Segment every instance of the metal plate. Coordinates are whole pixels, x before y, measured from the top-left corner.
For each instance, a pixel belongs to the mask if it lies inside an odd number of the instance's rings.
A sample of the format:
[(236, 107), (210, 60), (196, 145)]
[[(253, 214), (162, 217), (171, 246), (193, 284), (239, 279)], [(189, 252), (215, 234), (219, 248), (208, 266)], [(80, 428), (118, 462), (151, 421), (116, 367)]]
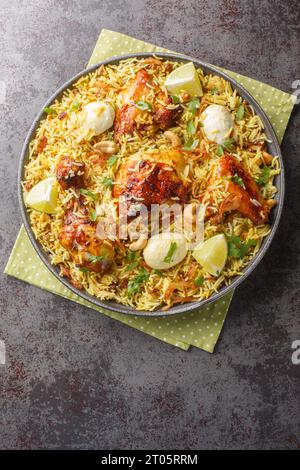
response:
[[(283, 161), (279, 143), (271, 124), (264, 111), (256, 101), (241, 85), (224, 73), (212, 66), (187, 56), (168, 53), (136, 53), (111, 58), (86, 69), (75, 76), (62, 86), (50, 97), (36, 117), (27, 135), (21, 154), (18, 177), (18, 196), (24, 225), (33, 246), (39, 256), (51, 273), (70, 290), (82, 298), (98, 307), (116, 312), (133, 315), (146, 316), (159, 316), (190, 312), (219, 299), (244, 281), (260, 262), (268, 249), (278, 227), (283, 207), (285, 182)], [(259, 115), (264, 125), (267, 138), (272, 142), (268, 144), (268, 152), (279, 157), (281, 172), (275, 179), (277, 190), (276, 199), (278, 204), (272, 209), (270, 220), (271, 232), (264, 240), (258, 253), (243, 271), (243, 275), (235, 277), (230, 286), (223, 286), (218, 293), (214, 294), (208, 299), (197, 302), (192, 302), (172, 307), (167, 312), (160, 310), (152, 312), (140, 311), (113, 301), (102, 301), (91, 295), (74, 287), (66, 278), (62, 278), (59, 274), (59, 269), (51, 264), (49, 256), (35, 238), (24, 202), (21, 182), (24, 178), (24, 168), (29, 159), (28, 147), (30, 142), (33, 138), (41, 120), (45, 117), (44, 108), (50, 105), (55, 99), (59, 99), (65, 90), (70, 87), (81, 77), (94, 71), (101, 65), (117, 64), (121, 60), (137, 57), (146, 58), (154, 55), (159, 57), (184, 63), (193, 62), (197, 68), (201, 67), (205, 74), (213, 74), (222, 77), (231, 83), (233, 87), (254, 109), (257, 115)]]

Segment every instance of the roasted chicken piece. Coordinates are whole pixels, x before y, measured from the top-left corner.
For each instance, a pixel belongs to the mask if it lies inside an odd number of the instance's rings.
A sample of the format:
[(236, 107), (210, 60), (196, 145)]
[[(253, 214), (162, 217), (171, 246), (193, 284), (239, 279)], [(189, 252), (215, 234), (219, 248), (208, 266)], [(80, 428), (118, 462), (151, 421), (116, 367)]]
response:
[(76, 188), (79, 187), (79, 188), (84, 186), (84, 179), (85, 167), (84, 163), (76, 162), (72, 158), (67, 156), (63, 156), (60, 160), (57, 166), (56, 172), (56, 176), (57, 180), (62, 188), (65, 189), (72, 187)]
[(186, 164), (184, 156), (184, 152), (178, 149), (171, 149), (144, 154), (136, 154), (129, 158), (121, 167), (117, 174), (113, 191), (113, 197), (118, 198), (123, 197), (126, 202), (127, 212), (128, 217), (141, 203), (149, 209), (152, 204), (161, 204), (166, 203), (172, 200), (183, 203), (187, 201), (189, 188), (187, 184), (183, 180), (183, 174), (185, 170)]
[[(123, 134), (133, 134), (134, 130), (138, 129), (146, 125), (139, 122), (139, 117), (143, 117), (147, 113), (151, 118), (148, 122), (163, 130), (167, 129), (172, 123), (177, 113), (177, 109), (170, 109), (166, 106), (172, 104), (172, 99), (161, 90), (158, 85), (154, 83), (151, 76), (147, 71), (143, 69), (137, 72), (136, 76), (131, 82), (128, 88), (122, 92), (122, 104), (121, 108), (117, 110), (114, 125), (114, 137), (117, 142)], [(137, 104), (140, 101), (150, 105), (144, 110), (138, 109)]]
[(48, 141), (46, 136), (44, 135), (38, 140), (36, 148), (37, 155), (38, 154), (42, 153), (45, 148), (47, 145)]
[(218, 209), (218, 213), (215, 219), (217, 221), (221, 221), (224, 215), (228, 212), (236, 210), (244, 216), (249, 218), (254, 224), (259, 225), (267, 222), (270, 208), (262, 196), (259, 187), (242, 164), (237, 159), (230, 155), (223, 155), (220, 159), (214, 172), (212, 179), (220, 178), (224, 178), (227, 184), (226, 190), (229, 194), (222, 202)]
[(99, 273), (107, 271), (113, 262), (114, 256), (114, 248), (112, 242), (108, 240), (103, 240), (98, 238), (96, 232), (96, 223), (90, 221), (85, 209), (81, 208), (75, 214), (74, 210), (69, 210), (65, 216), (64, 225), (60, 231), (59, 236), (60, 244), (69, 251), (76, 265), (86, 268), (91, 271)]

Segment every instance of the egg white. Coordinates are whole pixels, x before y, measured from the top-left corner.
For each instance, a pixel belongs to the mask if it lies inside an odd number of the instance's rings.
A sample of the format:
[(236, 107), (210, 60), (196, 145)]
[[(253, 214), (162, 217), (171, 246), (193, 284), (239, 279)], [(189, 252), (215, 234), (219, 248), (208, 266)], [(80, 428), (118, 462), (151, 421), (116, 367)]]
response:
[(108, 103), (101, 101), (97, 101), (85, 105), (82, 112), (80, 130), (81, 135), (87, 138), (91, 138), (100, 134), (108, 130), (113, 124), (115, 116), (115, 112), (113, 107)]
[(212, 104), (207, 107), (204, 111), (201, 116), (201, 120), (203, 125), (203, 129), (208, 139), (221, 145), (229, 138), (229, 134), (234, 124), (234, 120), (231, 114), (226, 107), (216, 104)]
[[(174, 233), (165, 232), (152, 236), (149, 240), (143, 252), (144, 259), (148, 266), (154, 269), (164, 270), (172, 267), (179, 263), (183, 260), (187, 253), (187, 243), (184, 235), (180, 233)], [(176, 248), (171, 258), (171, 262), (165, 262), (164, 260), (166, 257), (170, 248), (172, 242), (176, 242)]]

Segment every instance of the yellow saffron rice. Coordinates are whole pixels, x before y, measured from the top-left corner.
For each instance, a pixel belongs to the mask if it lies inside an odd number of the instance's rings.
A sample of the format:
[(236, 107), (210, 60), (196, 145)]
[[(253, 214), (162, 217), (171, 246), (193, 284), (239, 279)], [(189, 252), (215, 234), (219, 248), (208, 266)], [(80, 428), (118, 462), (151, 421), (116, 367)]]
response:
[[(257, 226), (238, 212), (232, 212), (218, 225), (210, 217), (205, 221), (204, 240), (223, 232), (227, 237), (238, 236), (244, 243), (252, 239), (257, 243), (251, 247), (242, 258), (228, 257), (225, 267), (219, 276), (211, 276), (194, 260), (190, 251), (181, 263), (170, 269), (159, 272), (149, 269), (146, 281), (141, 283), (137, 292), (128, 296), (128, 283), (140, 275), (142, 253), (129, 254), (129, 240), (122, 241), (124, 250), (116, 246), (115, 262), (109, 270), (103, 274), (80, 270), (73, 261), (68, 251), (60, 244), (58, 235), (63, 224), (68, 202), (74, 197), (74, 188), (64, 190), (59, 186), (58, 204), (54, 214), (49, 215), (29, 208), (31, 225), (36, 238), (49, 255), (52, 264), (65, 268), (76, 285), (101, 300), (112, 300), (141, 310), (152, 311), (160, 307), (167, 308), (176, 303), (206, 299), (225, 285), (229, 285), (235, 277), (243, 274), (243, 270), (259, 250), (263, 239), (271, 230), (267, 224)], [(114, 165), (99, 165), (92, 145), (103, 140), (112, 140), (113, 128), (90, 141), (83, 141), (78, 138), (80, 111), (86, 104), (98, 100), (108, 101), (115, 107), (121, 107), (121, 91), (125, 89), (140, 69), (145, 69), (152, 75), (153, 81), (162, 87), (168, 74), (182, 64), (164, 60), (162, 66), (154, 67), (145, 59), (129, 59), (114, 65), (102, 66), (97, 70), (80, 78), (77, 83), (65, 91), (62, 97), (51, 104), (52, 112), (40, 122), (36, 135), (30, 146), (30, 156), (23, 183), (24, 197), (33, 186), (45, 178), (55, 175), (56, 167), (62, 156), (69, 156), (76, 161), (85, 163), (87, 189), (96, 195), (96, 201), (85, 197), (85, 203), (89, 213), (96, 212), (99, 220), (104, 217), (103, 208), (114, 207), (112, 188), (103, 184), (104, 178), (112, 178), (112, 183), (121, 164), (138, 151), (161, 150), (170, 148), (170, 143), (163, 131), (152, 128), (151, 113), (144, 113), (141, 124), (148, 123), (148, 127), (141, 128), (132, 135), (123, 135), (118, 146)], [(240, 105), (244, 105), (245, 113), (242, 119), (235, 121), (235, 145), (231, 153), (237, 160), (241, 161), (255, 181), (262, 175), (262, 144), (266, 138), (261, 120), (225, 79), (216, 76), (205, 75), (202, 70), (197, 69), (204, 93), (200, 100), (200, 107), (194, 114), (183, 96), (180, 102), (168, 105), (172, 108), (180, 108), (175, 124), (169, 129), (178, 135), (183, 143), (191, 138), (187, 130), (188, 124), (192, 119), (195, 126), (194, 138), (205, 152), (205, 158), (186, 159), (190, 168), (187, 178), (190, 182), (190, 202), (194, 202), (204, 195), (214, 166), (220, 157), (217, 144), (206, 139), (200, 120), (200, 112), (209, 104), (225, 105), (235, 118)], [(274, 198), (276, 190), (272, 179), (280, 172), (278, 159), (275, 155), (270, 168), (268, 181), (261, 187), (262, 195), (266, 200)], [(210, 193), (210, 198), (217, 204), (224, 199), (224, 191), (217, 181)], [(41, 151), (40, 145), (42, 141), (47, 142)], [(197, 286), (194, 279), (203, 279)], [(151, 92), (148, 99), (151, 104)]]

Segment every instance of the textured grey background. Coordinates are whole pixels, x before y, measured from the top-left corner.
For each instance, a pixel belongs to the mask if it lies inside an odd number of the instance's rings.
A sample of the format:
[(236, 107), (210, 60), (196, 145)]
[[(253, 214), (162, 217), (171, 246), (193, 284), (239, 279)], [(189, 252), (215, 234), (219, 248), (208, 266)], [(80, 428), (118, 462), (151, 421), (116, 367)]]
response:
[[(162, 343), (96, 313), (1, 274), (0, 321), (0, 339), (6, 340), (7, 364), (0, 367), (0, 448), (161, 449), (234, 448), (300, 448), (299, 415), (299, 385), (300, 367), (291, 363), (291, 342), (300, 338), (299, 316), (300, 300), (300, 249), (299, 230), (300, 210), (299, 159), (300, 137), (299, 106), (296, 106), (283, 145), (287, 174), (287, 195), (282, 225), (270, 251), (255, 273), (237, 291), (222, 335), (214, 355), (195, 349), (187, 353)], [(0, 77), (7, 85), (6, 105), (0, 105), (0, 156), (1, 160), (0, 193), (0, 269), (2, 273), (21, 223), (16, 190), (17, 165), (22, 143), (31, 122), (45, 100), (60, 85), (85, 66), (101, 29), (105, 27), (135, 36), (254, 77), (290, 92), (293, 80), (300, 79), (300, 9), (298, 0), (286, 1), (267, 0), (255, 1), (215, 0), (205, 1), (113, 0), (109, 1), (1, 0), (0, 29), (1, 34)]]

